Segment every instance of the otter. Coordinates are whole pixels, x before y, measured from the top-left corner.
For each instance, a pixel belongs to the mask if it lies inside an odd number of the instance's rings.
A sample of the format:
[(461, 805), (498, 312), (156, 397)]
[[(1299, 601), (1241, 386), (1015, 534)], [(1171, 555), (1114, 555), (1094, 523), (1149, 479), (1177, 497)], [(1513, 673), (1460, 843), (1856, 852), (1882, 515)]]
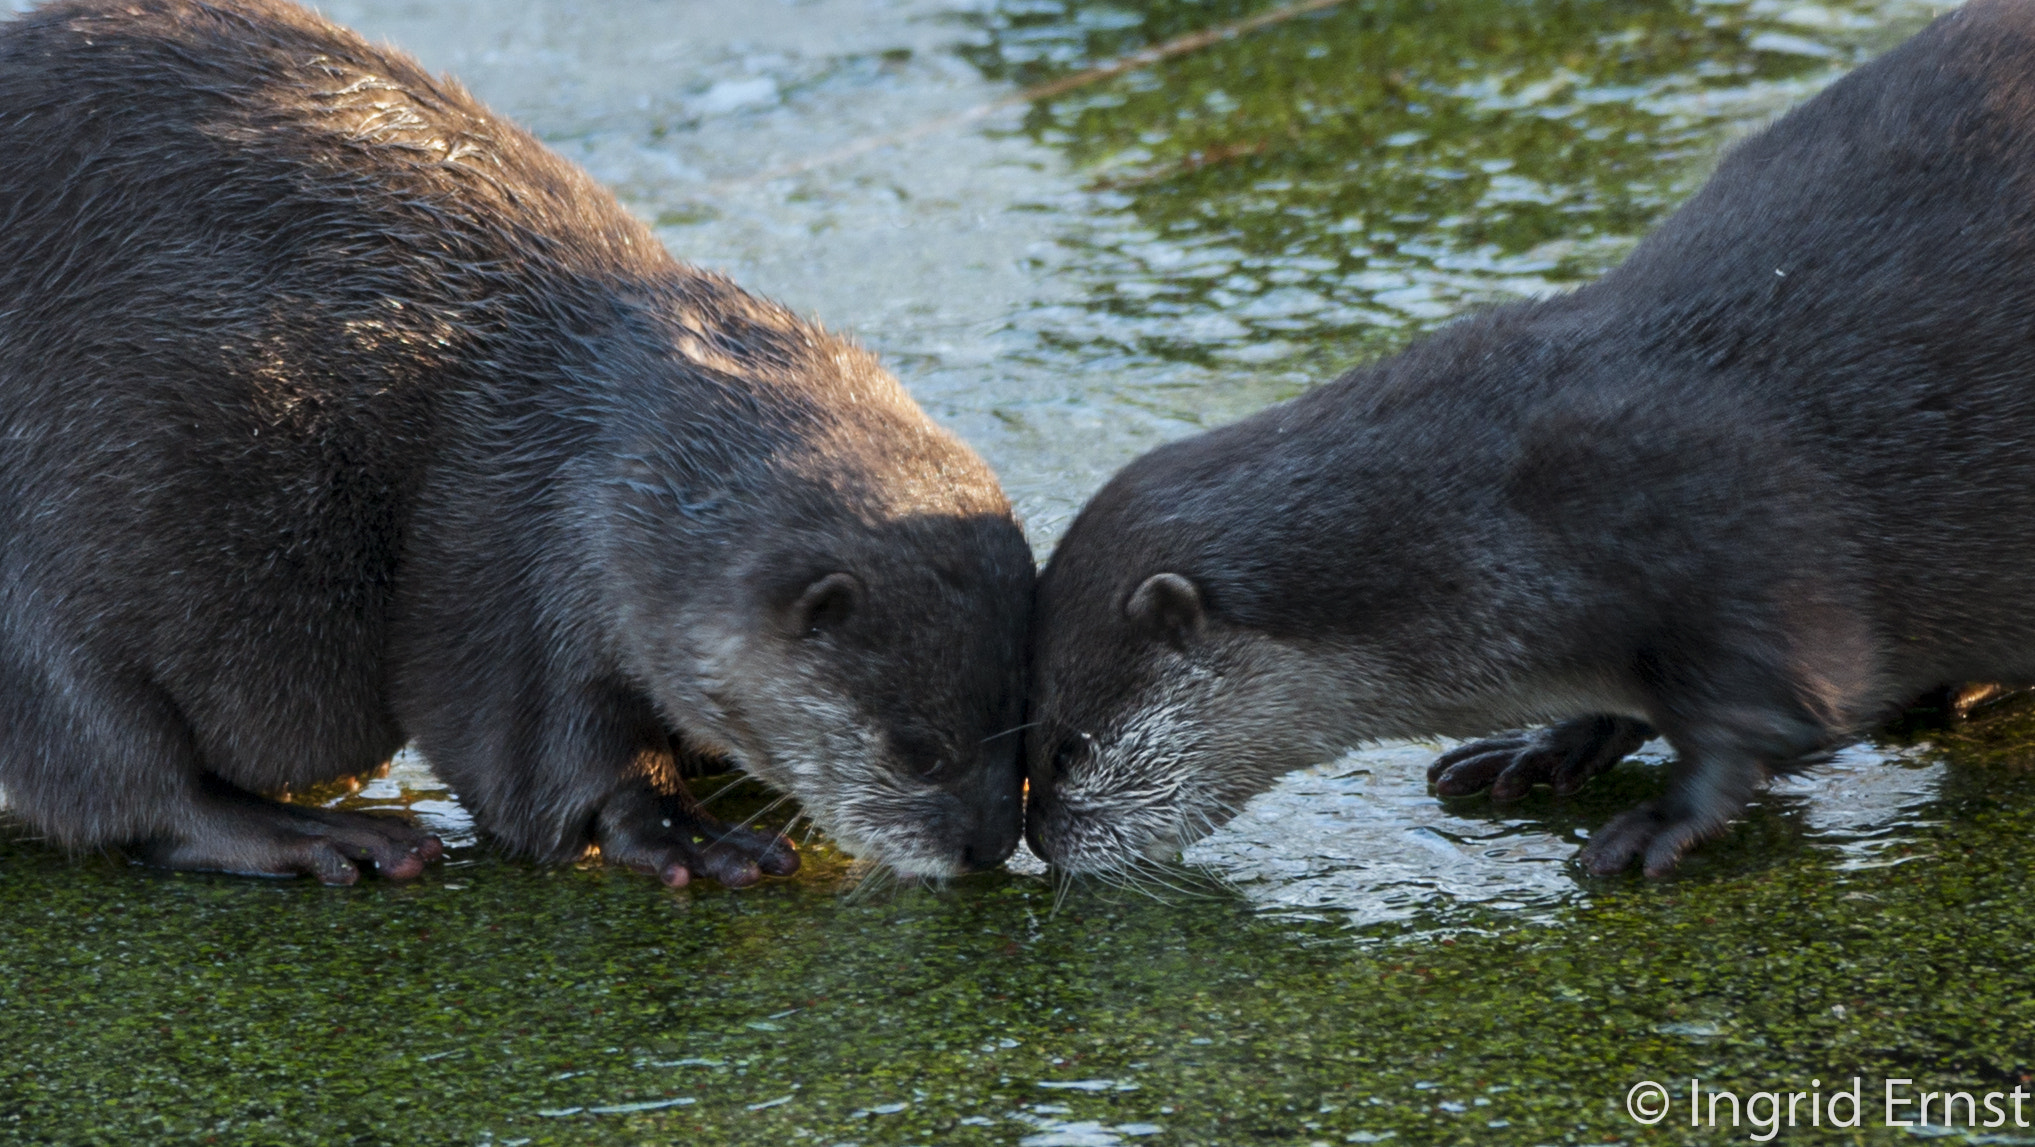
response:
[(1515, 799), (1541, 784), (1567, 794), (1655, 735), (1676, 751), (1663, 794), (1592, 833), (1577, 857), (1588, 874), (1671, 873), (1691, 846), (1722, 833), (1769, 773), (1804, 768), (1934, 686), (2035, 676), (2035, 346), (2035, 3), (1973, 0), (1728, 151), (1710, 180), (1609, 273), (1570, 294), (1498, 307), (1454, 321), (1402, 352), (1232, 425), (1156, 449), (1114, 476), (1075, 520), (1039, 580), (1029, 740), (1029, 839), (1042, 857), (1070, 871), (1114, 870), (1166, 855), (1224, 820), (1278, 775), (1378, 737), (1486, 737), (1442, 756), (1430, 774), (1440, 795)]
[(797, 851), (777, 834), (718, 824), (688, 794), (681, 774), (704, 759), (729, 762), (792, 796), (844, 849), (917, 876), (952, 875), (1000, 863), (1021, 831), (1021, 669), (1034, 566), (1017, 521), (986, 464), (926, 416), (868, 352), (717, 276), (683, 265), (587, 175), (421, 66), (282, 0), (61, 0), (0, 25), (0, 635), (0, 785), (15, 817), (67, 849), (113, 848), (169, 868), (313, 876), (328, 883), (415, 876), (441, 845), (402, 821), (279, 802), (261, 795), (369, 770), (411, 741), (505, 850), (549, 862), (598, 853), (679, 886), (701, 876), (735, 887), (797, 869)]

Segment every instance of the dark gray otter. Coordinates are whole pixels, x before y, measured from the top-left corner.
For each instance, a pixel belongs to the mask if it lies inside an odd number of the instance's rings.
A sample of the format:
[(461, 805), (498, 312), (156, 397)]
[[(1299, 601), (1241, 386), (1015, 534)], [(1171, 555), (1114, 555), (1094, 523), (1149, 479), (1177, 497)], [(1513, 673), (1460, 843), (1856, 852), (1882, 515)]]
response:
[(1040, 855), (1070, 871), (1117, 869), (1176, 849), (1224, 820), (1277, 776), (1373, 738), (1483, 735), (1516, 725), (1553, 724), (1456, 749), (1431, 774), (1440, 793), (1518, 797), (1540, 782), (1570, 791), (1657, 733), (1678, 753), (1665, 794), (1594, 833), (1579, 856), (1586, 871), (1669, 873), (1692, 845), (1722, 832), (1768, 773), (1798, 768), (1945, 681), (2035, 680), (2035, 2), (1974, 0), (1733, 149), (1707, 185), (1603, 279), (1570, 295), (1497, 308), (1450, 325), (1404, 352), (1239, 423), (1152, 451), (1112, 479), (1074, 523), (1039, 582), (1029, 740), (1030, 838)]
[(557, 861), (588, 848), (679, 885), (700, 874), (737, 886), (798, 866), (788, 841), (715, 823), (685, 793), (680, 765), (698, 753), (723, 758), (793, 795), (844, 848), (914, 874), (949, 874), (999, 863), (1020, 831), (1022, 663), (1033, 567), (1007, 503), (983, 462), (926, 417), (869, 354), (718, 277), (683, 266), (585, 174), (418, 65), (280, 0), (88, 0), (54, 3), (0, 26), (0, 783), (13, 814), (70, 849), (117, 846), (169, 867), (355, 879), (364, 862), (392, 877), (414, 876), (440, 845), (400, 821), (289, 806), (255, 795), (368, 770), (412, 738), (493, 837), (514, 852)]

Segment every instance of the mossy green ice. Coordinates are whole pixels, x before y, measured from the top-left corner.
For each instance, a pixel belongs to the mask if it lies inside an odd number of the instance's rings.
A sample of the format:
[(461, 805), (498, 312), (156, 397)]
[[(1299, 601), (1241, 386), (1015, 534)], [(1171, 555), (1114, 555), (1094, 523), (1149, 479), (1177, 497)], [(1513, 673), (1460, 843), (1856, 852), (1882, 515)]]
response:
[[(2035, 995), (2023, 975), (2035, 953), (2027, 874), (2035, 864), (2035, 717), (2022, 711), (1963, 734), (1976, 751), (1950, 746), (1945, 790), (1870, 867), (1803, 838), (1786, 813), (1765, 808), (1669, 882), (1593, 881), (1587, 899), (1531, 922), (1474, 910), (1367, 930), (1258, 912), (1219, 890), (1148, 895), (1077, 885), (1059, 904), (1047, 879), (999, 873), (935, 889), (854, 889), (841, 857), (815, 846), (800, 877), (737, 893), (701, 886), (673, 892), (629, 873), (587, 867), (544, 871), (468, 849), (414, 885), (347, 888), (159, 874), (105, 859), (70, 861), (20, 840), (1, 851), (0, 1139), (52, 1143), (640, 1143), (1003, 1143), (1084, 1125), (1151, 1143), (1336, 1143), (1395, 1133), (1403, 1142), (1716, 1142), (1712, 1132), (1664, 1125), (1642, 1135), (1621, 1104), (1642, 1078), (1755, 1092), (1862, 1076), (1871, 1090), (1890, 1075), (1972, 1091), (2005, 1090), (2035, 1069)], [(1658, 778), (1630, 765), (1572, 809), (1533, 797), (1526, 816), (1601, 816)], [(1832, 1140), (1889, 1141), (1899, 1134), (1876, 1128)]]

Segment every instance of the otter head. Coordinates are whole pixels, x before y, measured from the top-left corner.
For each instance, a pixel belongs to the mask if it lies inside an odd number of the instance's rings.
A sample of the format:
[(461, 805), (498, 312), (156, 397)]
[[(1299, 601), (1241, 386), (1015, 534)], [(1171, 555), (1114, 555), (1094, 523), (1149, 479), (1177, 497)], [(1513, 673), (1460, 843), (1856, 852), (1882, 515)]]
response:
[(1146, 561), (1105, 570), (1090, 566), (1088, 532), (1072, 533), (1041, 579), (1028, 740), (1029, 807), (1026, 833), (1033, 851), (1060, 869), (1076, 872), (1123, 870), (1170, 855), (1223, 823), (1285, 771), (1323, 759), (1334, 749), (1344, 699), (1332, 695), (1340, 669), (1307, 642), (1284, 640), (1265, 634), (1227, 612), (1222, 586), (1187, 563)]
[(845, 851), (915, 876), (948, 876), (996, 866), (1014, 849), (1021, 826), (1022, 645), (1032, 573), (1030, 552), (1009, 513), (956, 513), (774, 532), (688, 620), (693, 675), (669, 699), (688, 738), (720, 749), (757, 777), (796, 797), (815, 822)]
[[(788, 367), (772, 373), (745, 358), (725, 357), (727, 376), (742, 368), (734, 414), (715, 415), (697, 387), (613, 456), (605, 486), (615, 528), (604, 594), (614, 606), (618, 659), (682, 744), (724, 758), (791, 797), (843, 851), (917, 877), (954, 875), (998, 865), (1015, 847), (1022, 825), (1021, 735), (1024, 643), (1034, 575), (1032, 554), (991, 472), (973, 452), (928, 419), (866, 353), (811, 328), (795, 327), (775, 347)], [(766, 310), (762, 317), (787, 326), (793, 321)]]
[(1458, 634), (1477, 629), (1493, 598), (1463, 543), (1461, 518), (1421, 473), (1423, 451), (1367, 450), (1366, 430), (1333, 423), (1310, 406), (1312, 395), (1242, 422), (1150, 452), (1116, 475), (1078, 516), (1041, 574), (1035, 611), (1028, 724), (1029, 840), (1038, 855), (1066, 871), (1108, 871), (1167, 856), (1226, 821), (1277, 777), (1374, 738), (1449, 731), (1455, 695), (1468, 683), (1470, 720), (1481, 720), (1488, 653), (1467, 654)]

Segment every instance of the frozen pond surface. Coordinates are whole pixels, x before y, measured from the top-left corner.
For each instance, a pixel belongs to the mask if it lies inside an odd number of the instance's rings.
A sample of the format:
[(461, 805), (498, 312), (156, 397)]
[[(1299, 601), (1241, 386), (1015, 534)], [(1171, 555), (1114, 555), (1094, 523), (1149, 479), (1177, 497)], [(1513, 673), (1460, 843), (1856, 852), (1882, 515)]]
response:
[[(1565, 860), (1592, 826), (1658, 789), (1661, 757), (1647, 752), (1570, 799), (1439, 802), (1422, 783), (1435, 744), (1375, 746), (1291, 776), (1185, 858), (1219, 884), (1164, 893), (1053, 884), (1018, 868), (938, 888), (898, 888), (813, 840), (801, 875), (734, 894), (587, 867), (548, 871), (496, 857), (420, 761), (306, 799), (406, 809), (446, 837), (451, 855), (414, 885), (346, 888), (155, 874), (0, 834), (0, 1143), (413, 1143), (1214, 1144), (1627, 1142), (1642, 1137), (1619, 1104), (1636, 1080), (1701, 1078), (1744, 1094), (1857, 1075), (1986, 1092), (2035, 1076), (2034, 958), (2035, 718), (2009, 704), (1977, 724), (1849, 750), (1810, 776), (1778, 782), (1740, 826), (1667, 883), (1581, 880)], [(1600, 272), (1699, 181), (1721, 146), (1920, 25), (1931, 9), (1905, 0), (1804, 4), (1763, 0), (1371, 0), (1335, 5), (1096, 82), (1072, 83), (1089, 66), (1277, 9), (1263, 0), (603, 0), (338, 0), (328, 14), (420, 55), (612, 185), (676, 253), (859, 336), (1002, 473), (1042, 555), (1105, 476), (1146, 448), (1293, 395), (1481, 303), (1566, 289)], [(765, 799), (736, 785), (714, 807), (733, 817)], [(1670, 1120), (1646, 1142), (1715, 1142)], [(2028, 1142), (2035, 1131), (2006, 1127), (1984, 1142)]]

